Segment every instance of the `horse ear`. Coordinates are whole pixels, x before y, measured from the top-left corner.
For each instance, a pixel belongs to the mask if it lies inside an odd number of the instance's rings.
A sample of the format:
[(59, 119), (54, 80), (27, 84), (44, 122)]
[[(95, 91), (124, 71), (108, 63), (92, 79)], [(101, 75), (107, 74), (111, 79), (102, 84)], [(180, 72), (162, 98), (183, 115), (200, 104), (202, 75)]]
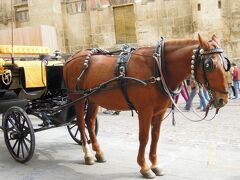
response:
[(217, 42), (218, 45), (220, 45), (220, 41), (215, 34), (213, 34), (212, 39), (213, 41)]
[(209, 43), (204, 39), (206, 38), (204, 38), (199, 34), (198, 33), (198, 37), (200, 44), (200, 45), (204, 50), (208, 50), (209, 48)]

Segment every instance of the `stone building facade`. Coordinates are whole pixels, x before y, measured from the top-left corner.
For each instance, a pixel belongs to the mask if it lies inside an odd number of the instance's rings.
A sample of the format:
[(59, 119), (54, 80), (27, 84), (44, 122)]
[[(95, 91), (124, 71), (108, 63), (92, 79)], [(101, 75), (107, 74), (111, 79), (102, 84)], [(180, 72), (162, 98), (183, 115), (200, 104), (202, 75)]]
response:
[(11, 0), (0, 0), (0, 29), (6, 29), (11, 27), (11, 16), (15, 19), (13, 25), (16, 28), (39, 25), (49, 25), (55, 27), (58, 39), (58, 45), (63, 52), (73, 52), (80, 49), (92, 47), (113, 48), (117, 48), (124, 43), (130, 43), (136, 46), (155, 45), (158, 39), (162, 36), (169, 38), (196, 38), (198, 32), (204, 35), (209, 39), (214, 32), (220, 38), (222, 45), (226, 50), (228, 56), (234, 58), (240, 58), (240, 49), (240, 1), (232, 0), (12, 0), (13, 10), (11, 14)]

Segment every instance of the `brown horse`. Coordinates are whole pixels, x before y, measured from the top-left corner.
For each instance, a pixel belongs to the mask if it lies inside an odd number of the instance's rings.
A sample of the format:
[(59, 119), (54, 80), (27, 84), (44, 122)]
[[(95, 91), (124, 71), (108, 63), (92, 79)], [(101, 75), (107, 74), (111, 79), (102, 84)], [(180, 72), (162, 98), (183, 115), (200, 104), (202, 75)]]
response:
[[(132, 80), (126, 80), (128, 97), (134, 107), (138, 111), (139, 125), (139, 140), (140, 144), (137, 159), (140, 169), (141, 174), (146, 178), (151, 178), (163, 175), (163, 171), (158, 167), (157, 152), (157, 144), (159, 137), (162, 120), (170, 102), (169, 94), (174, 90), (191, 74), (200, 83), (207, 87), (211, 94), (214, 107), (218, 109), (222, 107), (228, 102), (227, 85), (225, 77), (226, 63), (222, 55), (223, 52), (220, 46), (217, 38), (214, 34), (211, 41), (207, 41), (199, 35), (198, 40), (170, 40), (156, 47), (148, 47), (140, 48), (132, 52), (131, 57), (128, 63), (127, 76), (135, 78), (147, 83), (144, 85)], [(73, 101), (84, 95), (75, 89), (79, 86), (81, 89), (88, 90), (97, 86), (116, 77), (115, 72), (118, 56), (107, 55), (106, 53), (98, 53), (90, 50), (86, 50), (72, 56), (64, 65), (64, 77), (69, 93), (69, 98)], [(124, 111), (129, 110), (129, 106), (118, 82), (112, 82), (110, 87), (96, 93), (88, 97), (88, 111), (85, 119), (87, 123), (93, 150), (97, 153), (95, 156), (98, 162), (105, 162), (104, 156), (96, 137), (94, 129), (95, 125), (95, 118), (97, 114), (99, 106), (109, 109)], [(83, 150), (85, 154), (85, 164), (93, 164), (94, 160), (91, 152), (87, 144), (85, 134), (84, 105), (84, 101), (78, 101), (75, 105), (78, 127), (81, 133), (81, 137), (83, 141)], [(151, 163), (151, 167), (147, 164), (144, 156), (145, 152), (145, 148), (148, 142), (150, 128), (151, 130), (151, 141), (149, 157)], [(159, 89), (158, 84), (160, 80), (163, 87), (168, 90)], [(166, 81), (166, 86), (163, 85)], [(162, 73), (163, 69), (165, 73)]]

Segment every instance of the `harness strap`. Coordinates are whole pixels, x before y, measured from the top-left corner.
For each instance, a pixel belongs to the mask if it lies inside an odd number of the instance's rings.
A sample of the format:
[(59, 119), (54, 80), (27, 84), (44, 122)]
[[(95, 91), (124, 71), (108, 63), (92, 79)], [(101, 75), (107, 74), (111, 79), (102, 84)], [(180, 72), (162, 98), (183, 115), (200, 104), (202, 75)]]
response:
[(92, 55), (97, 55), (102, 54), (107, 55), (105, 54), (110, 54), (109, 51), (106, 50), (101, 48), (95, 48), (91, 49), (87, 49), (90, 51), (88, 55), (86, 57), (83, 64), (83, 68), (81, 72), (80, 73), (80, 74), (77, 79), (76, 86), (76, 90), (82, 90), (80, 86), (80, 81), (85, 72), (88, 68), (89, 66), (89, 62), (91, 58)]
[[(161, 81), (164, 91), (169, 97), (172, 102), (173, 106), (176, 108), (172, 107), (173, 117), (173, 122), (172, 120), (173, 125), (175, 125), (174, 110), (175, 108), (187, 119), (193, 122), (198, 122), (203, 120), (207, 117), (209, 109), (213, 102), (212, 100), (208, 105), (205, 114), (205, 115), (202, 119), (194, 120), (191, 119), (186, 116), (185, 115), (179, 108), (176, 104), (174, 100), (174, 96), (180, 93), (181, 89), (181, 86), (179, 86), (179, 88), (177, 90), (173, 91), (167, 86), (164, 76), (165, 76), (164, 71), (165, 67), (161, 65), (165, 65), (162, 62), (164, 58), (163, 50), (164, 38), (160, 38), (162, 39), (158, 42), (158, 46), (160, 46), (156, 49), (156, 53), (153, 56), (157, 63), (160, 74), (160, 77)], [(198, 54), (200, 51), (200, 49), (197, 54), (197, 56), (199, 57), (195, 58), (196, 57), (193, 58), (197, 60), (193, 63), (195, 64), (195, 68), (197, 68), (201, 62), (200, 61), (201, 56), (199, 55)], [(209, 120), (211, 120), (216, 116), (219, 110), (217, 107), (214, 117)], [(159, 50), (160, 48), (161, 50), (161, 51)], [(211, 52), (213, 52), (212, 50)]]
[(170, 92), (171, 96), (175, 96), (179, 94), (181, 91), (181, 83), (176, 90), (172, 90), (169, 88), (168, 88), (167, 84), (164, 84), (163, 81), (165, 81), (165, 77), (167, 76), (165, 63), (164, 58), (164, 39), (162, 36), (161, 38), (157, 45), (156, 51), (153, 56), (156, 61), (155, 62), (157, 63), (158, 71), (160, 75), (161, 81), (157, 81), (157, 83), (159, 88), (164, 91), (167, 96), (168, 94), (167, 90), (168, 91)]
[(90, 89), (84, 90), (84, 92), (83, 93), (78, 91), (74, 92), (67, 92), (70, 94), (74, 94), (83, 95), (75, 100), (68, 103), (60, 106), (60, 107), (50, 110), (51, 114), (55, 114), (60, 112), (61, 110), (66, 109), (72, 106), (78, 102), (87, 98), (92, 95), (97, 93), (103, 90), (108, 88), (109, 84), (113, 83), (114, 81), (118, 81), (120, 79), (126, 79), (134, 81), (137, 83), (141, 84), (145, 86), (148, 84), (146, 82), (153, 83), (151, 80), (147, 80), (147, 82), (135, 78), (129, 77), (123, 77), (123, 75), (118, 75), (120, 76), (111, 79), (107, 81), (102, 83), (98, 86)]
[(122, 78), (119, 79), (119, 84), (124, 97), (127, 103), (129, 109), (131, 110), (135, 110), (137, 113), (137, 111), (133, 104), (130, 100), (127, 91), (127, 82), (125, 77), (127, 74), (128, 63), (131, 57), (132, 51), (136, 50), (127, 45), (126, 44), (123, 48), (123, 51), (120, 55), (117, 62), (116, 72), (116, 76), (122, 75)]
[[(60, 111), (64, 109), (66, 109), (72, 106), (78, 102), (102, 90), (103, 89), (107, 88), (109, 84), (110, 84), (115, 81), (120, 79), (123, 76), (119, 76), (102, 83), (98, 86), (97, 87), (86, 90), (84, 92), (83, 96), (80, 96), (82, 97), (76, 99), (76, 100), (70, 102), (57, 108), (55, 108), (51, 110), (50, 110), (52, 114), (58, 113)], [(80, 95), (82, 95), (81, 93)]]
[[(182, 112), (175, 102), (173, 96), (169, 90), (169, 88), (167, 86), (165, 79), (163, 78), (161, 78), (161, 81), (162, 81), (165, 92), (167, 93), (169, 97), (172, 102), (172, 103), (179, 112), (187, 119), (193, 122), (197, 122), (202, 121), (207, 117), (209, 109), (212, 103), (212, 102), (208, 104), (207, 110), (204, 117), (202, 119), (194, 120), (193, 120), (189, 118)], [(214, 117), (209, 120), (211, 120), (216, 116), (219, 110), (220, 109), (216, 109), (216, 111)], [(160, 68), (160, 73), (161, 77), (163, 76), (162, 68)], [(175, 119), (173, 119), (173, 125), (175, 125)], [(156, 59), (157, 59), (157, 57), (153, 57)], [(174, 118), (174, 113), (173, 116)]]

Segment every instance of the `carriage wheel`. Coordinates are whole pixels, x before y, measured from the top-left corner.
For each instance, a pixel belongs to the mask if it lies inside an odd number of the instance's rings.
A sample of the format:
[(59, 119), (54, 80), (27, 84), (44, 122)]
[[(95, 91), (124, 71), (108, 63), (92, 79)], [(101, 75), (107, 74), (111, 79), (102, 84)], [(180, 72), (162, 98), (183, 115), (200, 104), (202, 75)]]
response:
[(34, 130), (32, 126), (31, 122), (28, 116), (22, 108), (14, 106), (10, 108), (9, 108), (4, 115), (2, 125), (3, 123), (4, 135), (4, 139), (7, 147), (10, 153), (15, 160), (21, 163), (24, 163), (28, 161), (32, 158), (34, 152), (35, 146), (35, 139)]
[[(69, 130), (69, 133), (73, 140), (80, 145), (82, 145), (82, 140), (80, 134), (80, 130), (78, 128), (77, 121), (76, 117), (75, 117), (71, 124), (67, 126), (68, 132)], [(87, 143), (89, 144), (91, 143), (87, 128), (87, 124), (85, 127), (85, 134), (87, 139)], [(97, 136), (98, 132), (98, 121), (96, 117), (95, 126), (95, 133)]]

